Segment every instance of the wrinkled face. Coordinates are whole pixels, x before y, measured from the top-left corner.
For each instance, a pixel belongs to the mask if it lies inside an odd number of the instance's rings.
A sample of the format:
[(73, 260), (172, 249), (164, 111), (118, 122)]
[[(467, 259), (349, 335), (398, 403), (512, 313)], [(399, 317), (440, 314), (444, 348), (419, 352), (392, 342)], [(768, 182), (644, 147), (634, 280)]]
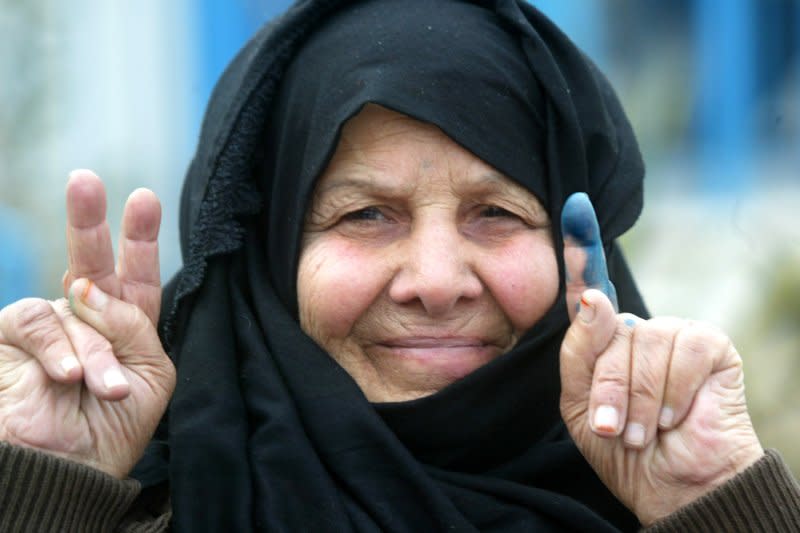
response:
[(461, 147), (435, 127), (370, 104), (346, 124), (334, 156), (318, 182), (306, 220), (298, 275), (298, 295), (301, 327), (351, 375), (371, 402), (406, 401), (433, 393), (511, 349), (522, 334), (543, 316), (556, 300), (559, 279), (548, 214), (536, 197)]

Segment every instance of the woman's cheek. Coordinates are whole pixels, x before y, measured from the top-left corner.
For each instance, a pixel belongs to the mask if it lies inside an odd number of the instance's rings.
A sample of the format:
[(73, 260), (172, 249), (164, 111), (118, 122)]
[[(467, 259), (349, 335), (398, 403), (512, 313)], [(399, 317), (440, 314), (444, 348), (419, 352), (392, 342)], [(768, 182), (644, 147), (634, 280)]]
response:
[(301, 255), (298, 273), (298, 302), (302, 329), (321, 343), (331, 339), (341, 339), (347, 336), (358, 319), (369, 307), (389, 281), (381, 278), (380, 257), (376, 250), (366, 249), (346, 240), (333, 237), (322, 236), (306, 245)]
[(559, 283), (557, 262), (554, 249), (550, 239), (528, 238), (513, 242), (490, 255), (482, 276), (500, 307), (510, 320), (515, 330), (521, 333), (530, 328), (543, 317), (556, 301)]

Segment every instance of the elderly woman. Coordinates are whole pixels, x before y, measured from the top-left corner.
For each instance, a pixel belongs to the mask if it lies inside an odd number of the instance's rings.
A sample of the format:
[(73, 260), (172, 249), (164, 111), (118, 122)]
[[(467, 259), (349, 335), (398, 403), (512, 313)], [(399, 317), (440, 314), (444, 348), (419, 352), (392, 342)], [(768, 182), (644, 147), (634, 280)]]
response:
[(67, 186), (69, 269), (64, 279), (67, 301), (22, 300), (0, 312), (0, 523), (2, 531), (592, 531), (785, 530), (800, 525), (800, 490), (775, 451), (764, 452), (747, 415), (740, 358), (726, 336), (707, 325), (647, 315), (615, 239), (632, 225), (640, 212), (643, 167), (633, 134), (608, 82), (559, 30), (524, 1), (396, 0), (326, 1), (302, 1), (256, 36), (233, 62), (212, 96), (197, 154), (185, 181), (181, 214), (183, 268), (161, 294), (157, 257), (158, 201), (150, 191), (136, 190), (125, 205), (117, 266), (110, 247), (102, 182), (88, 171), (74, 172)]

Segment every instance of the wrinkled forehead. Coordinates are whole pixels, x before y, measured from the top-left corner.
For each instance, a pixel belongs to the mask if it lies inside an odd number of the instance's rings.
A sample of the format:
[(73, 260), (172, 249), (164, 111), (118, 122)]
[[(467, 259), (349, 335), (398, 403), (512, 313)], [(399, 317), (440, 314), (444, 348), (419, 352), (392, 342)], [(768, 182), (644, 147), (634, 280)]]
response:
[(436, 126), (375, 104), (367, 104), (342, 127), (337, 147), (326, 168), (316, 182), (312, 205), (316, 206), (320, 199), (342, 198), (352, 194), (363, 195), (371, 194), (376, 198), (400, 197), (409, 199), (420, 194), (427, 195), (435, 190), (460, 199), (496, 195), (513, 197), (536, 204), (538, 211), (543, 211), (541, 199), (454, 141)]

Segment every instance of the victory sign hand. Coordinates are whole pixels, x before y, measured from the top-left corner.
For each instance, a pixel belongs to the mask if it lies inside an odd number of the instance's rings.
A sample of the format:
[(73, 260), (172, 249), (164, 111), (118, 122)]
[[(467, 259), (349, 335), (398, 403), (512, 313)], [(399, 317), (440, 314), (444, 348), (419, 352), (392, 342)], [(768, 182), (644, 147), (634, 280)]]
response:
[(33, 448), (86, 464), (123, 478), (139, 458), (162, 415), (174, 387), (174, 369), (162, 347), (156, 331), (161, 295), (157, 238), (160, 221), (160, 203), (152, 192), (141, 188), (130, 195), (124, 209), (118, 259), (115, 265), (106, 213), (105, 189), (99, 178), (89, 171), (74, 171), (66, 187), (68, 270), (63, 279), (66, 298), (50, 301), (39, 299), (24, 299), (0, 310), (0, 440)]

